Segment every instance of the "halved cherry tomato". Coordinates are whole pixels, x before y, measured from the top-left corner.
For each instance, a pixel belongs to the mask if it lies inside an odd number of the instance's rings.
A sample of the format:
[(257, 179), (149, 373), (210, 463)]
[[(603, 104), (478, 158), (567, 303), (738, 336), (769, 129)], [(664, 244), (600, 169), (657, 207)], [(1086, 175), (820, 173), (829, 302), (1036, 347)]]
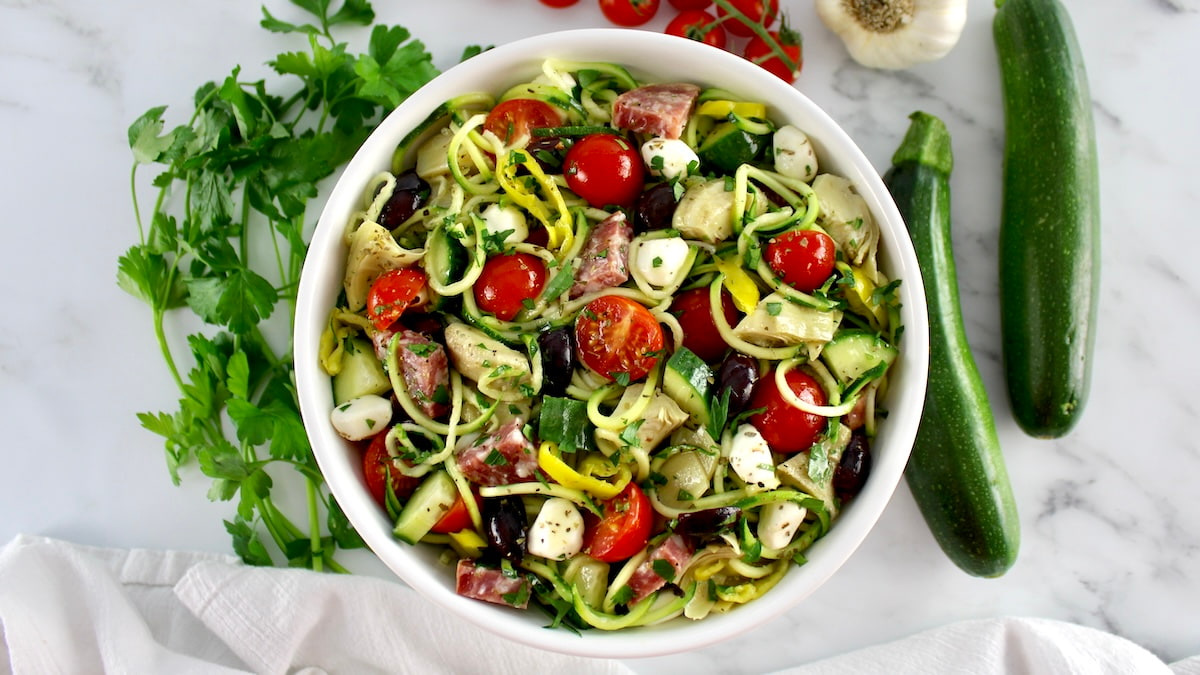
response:
[(580, 0), (539, 0), (544, 4), (551, 7), (560, 8), (567, 7), (576, 4)]
[(833, 240), (823, 232), (812, 230), (793, 230), (768, 240), (765, 257), (769, 267), (779, 275), (785, 283), (801, 291), (810, 292), (822, 286), (832, 273), (836, 260), (836, 249)]
[(563, 166), (563, 173), (568, 187), (592, 206), (598, 208), (613, 205), (630, 208), (644, 187), (645, 173), (639, 151), (624, 138), (614, 134), (600, 133), (586, 136), (575, 142), (566, 153)]
[(377, 278), (369, 289), (367, 299), (367, 316), (378, 330), (386, 330), (395, 322), (408, 307), (415, 305), (427, 282), (427, 277), (421, 270), (414, 268), (389, 270)]
[(803, 65), (801, 41), (798, 33), (785, 27), (779, 32), (773, 31), (769, 33), (793, 62), (795, 67), (791, 67), (773, 51), (771, 45), (756, 34), (747, 44), (743, 52), (743, 57), (755, 63), (789, 83), (794, 82)]
[(518, 98), (504, 101), (496, 105), (488, 114), (483, 125), (485, 130), (493, 133), (508, 146), (524, 147), (531, 138), (533, 129), (562, 126), (562, 116), (553, 106), (540, 100)]
[[(773, 23), (778, 14), (779, 8), (778, 0), (729, 0), (732, 6), (747, 17), (751, 23), (758, 24), (768, 27)], [(752, 28), (740, 18), (731, 18), (723, 23), (730, 34), (741, 37), (748, 37), (754, 34)], [(717, 15), (722, 18), (730, 15), (723, 7), (718, 6)]]
[(625, 560), (642, 550), (648, 541), (653, 523), (653, 510), (648, 498), (636, 484), (631, 482), (614, 498), (600, 503), (603, 514), (599, 519), (589, 512), (585, 517), (584, 550), (590, 556), (604, 562), (617, 562)]
[(606, 295), (593, 300), (580, 312), (575, 325), (575, 333), (581, 362), (608, 380), (614, 380), (626, 373), (631, 382), (646, 376), (656, 364), (664, 345), (664, 335), (661, 325), (646, 307), (631, 299), (614, 295)]
[[(683, 332), (683, 345), (702, 359), (710, 362), (719, 359), (725, 352), (728, 346), (716, 328), (710, 306), (708, 287), (703, 287), (680, 292), (671, 303), (670, 311), (678, 320)], [(732, 326), (738, 317), (731, 295), (722, 288), (722, 306), (724, 318)]]
[(674, 19), (669, 22), (665, 29), (666, 34), (676, 35), (705, 43), (723, 49), (726, 45), (727, 37), (724, 29), (720, 24), (716, 24), (716, 18), (707, 12), (699, 9), (682, 10)]
[(660, 0), (599, 0), (599, 7), (607, 19), (617, 25), (629, 27), (644, 25), (654, 17), (660, 5)]
[(363, 455), (363, 470), (365, 482), (369, 492), (378, 504), (385, 505), (387, 483), (390, 474), (392, 489), (398, 498), (405, 499), (411, 495), (421, 483), (421, 478), (406, 476), (388, 465), (396, 461), (389, 456), (386, 445), (387, 432), (383, 432), (373, 437)]
[(682, 10), (691, 10), (696, 9), (701, 10), (705, 9), (712, 4), (713, 0), (668, 0), (671, 5), (677, 9)]
[[(431, 532), (443, 534), (457, 532), (472, 527), (472, 521), (465, 501), (460, 493), (448, 512), (439, 519), (431, 528)], [(476, 503), (482, 507), (482, 498), (475, 494)]]
[[(762, 435), (773, 451), (784, 454), (793, 454), (809, 449), (826, 428), (828, 418), (803, 411), (790, 405), (783, 397), (776, 384), (774, 370), (759, 380), (747, 409), (765, 408), (750, 417), (750, 421)], [(789, 370), (785, 376), (785, 381), (797, 397), (809, 404), (823, 406), (827, 404), (825, 392), (812, 376), (798, 370)]]
[(501, 320), (510, 321), (527, 305), (538, 297), (545, 285), (547, 274), (545, 263), (538, 256), (526, 253), (497, 254), (487, 260), (473, 288), (475, 301), (481, 310), (491, 313)]

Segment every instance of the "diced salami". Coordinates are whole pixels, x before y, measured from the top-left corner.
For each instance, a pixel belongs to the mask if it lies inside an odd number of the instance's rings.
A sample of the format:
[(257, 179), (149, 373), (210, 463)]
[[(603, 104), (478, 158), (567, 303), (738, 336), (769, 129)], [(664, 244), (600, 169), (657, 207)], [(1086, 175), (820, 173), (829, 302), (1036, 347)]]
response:
[(629, 279), (628, 264), (629, 247), (633, 236), (633, 231), (623, 212), (617, 211), (594, 228), (590, 234), (579, 256), (580, 263), (575, 275), (575, 281), (570, 290), (569, 297), (573, 299), (587, 293), (620, 285)]
[(456, 460), (460, 469), (466, 478), (477, 484), (485, 486), (503, 485), (534, 480), (538, 465), (536, 451), (532, 443), (524, 434), (524, 419), (517, 417), (506, 423), (493, 433), (479, 438), (474, 444), (458, 450)]
[(679, 139), (701, 88), (691, 83), (665, 83), (647, 85), (622, 93), (614, 102), (612, 123), (617, 128), (669, 139)]
[(522, 577), (510, 577), (502, 570), (478, 566), (470, 559), (460, 559), (456, 566), (456, 593), (463, 596), (492, 603), (516, 607), (523, 609), (527, 607), (530, 594), (528, 581)]
[[(449, 412), (449, 361), (445, 348), (424, 334), (408, 330), (401, 330), (397, 339), (397, 360), (410, 397), (425, 414), (435, 418)], [(382, 354), (381, 359), (386, 360), (388, 344), (395, 333), (391, 331), (382, 331), (373, 336), (377, 355)]]
[[(633, 593), (631, 605), (650, 595), (678, 577), (682, 573), (691, 557), (692, 551), (685, 539), (681, 535), (673, 534), (656, 547), (646, 560), (642, 562), (630, 577), (628, 584)], [(668, 563), (674, 570), (670, 579), (664, 578), (656, 567), (654, 562), (662, 560)]]

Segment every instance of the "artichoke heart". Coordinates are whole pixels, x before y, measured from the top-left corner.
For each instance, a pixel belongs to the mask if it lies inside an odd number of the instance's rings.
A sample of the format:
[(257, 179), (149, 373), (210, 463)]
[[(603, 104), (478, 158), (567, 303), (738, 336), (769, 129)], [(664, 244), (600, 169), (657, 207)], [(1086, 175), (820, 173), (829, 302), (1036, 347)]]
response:
[(350, 235), (346, 269), (343, 283), (349, 310), (357, 312), (366, 306), (367, 296), (373, 282), (385, 272), (409, 266), (419, 261), (424, 253), (424, 249), (405, 249), (399, 246), (388, 230), (376, 223), (368, 221), (363, 223)]
[(806, 344), (822, 346), (830, 340), (841, 322), (842, 312), (838, 310), (825, 310), (802, 306), (792, 302), (776, 291), (760, 301), (754, 311), (747, 315), (733, 330), (735, 336), (750, 343), (765, 347), (782, 347)]

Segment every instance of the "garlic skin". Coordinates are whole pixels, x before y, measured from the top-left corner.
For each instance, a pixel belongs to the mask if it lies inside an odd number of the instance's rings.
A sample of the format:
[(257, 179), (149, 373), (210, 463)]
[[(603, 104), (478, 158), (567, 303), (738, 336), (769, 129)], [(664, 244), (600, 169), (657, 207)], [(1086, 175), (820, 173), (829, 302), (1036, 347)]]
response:
[(967, 0), (816, 0), (815, 5), (818, 15), (828, 28), (840, 37), (854, 60), (864, 66), (883, 69), (901, 69), (944, 57), (957, 43), (965, 25), (967, 14)]

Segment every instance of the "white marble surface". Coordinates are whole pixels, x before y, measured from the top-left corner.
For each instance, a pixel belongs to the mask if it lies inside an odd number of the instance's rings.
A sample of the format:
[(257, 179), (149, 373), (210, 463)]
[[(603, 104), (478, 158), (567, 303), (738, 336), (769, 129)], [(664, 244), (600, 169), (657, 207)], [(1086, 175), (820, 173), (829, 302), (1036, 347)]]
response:
[[(963, 574), (941, 554), (902, 484), (874, 532), (838, 575), (790, 613), (749, 635), (690, 654), (630, 663), (639, 673), (760, 673), (900, 637), (961, 619), (1003, 615), (1043, 616), (1073, 621), (1128, 637), (1169, 661), (1200, 652), (1200, 408), (1195, 401), (1196, 362), (1189, 345), (1200, 332), (1200, 229), (1194, 221), (1200, 209), (1200, 136), (1194, 119), (1200, 100), (1193, 68), (1200, 54), (1200, 2), (1194, 0), (1069, 1), (1090, 70), (1101, 162), (1104, 246), (1100, 324), (1092, 397), (1081, 425), (1065, 440), (1039, 441), (1024, 437), (1011, 420), (1001, 378), (997, 309), (996, 254), (1002, 127), (999, 84), (991, 34), (992, 3), (974, 0), (960, 45), (943, 61), (892, 74), (855, 67), (804, 0), (784, 0), (785, 9), (806, 38), (806, 65), (797, 86), (834, 115), (882, 170), (916, 108), (933, 112), (949, 123), (958, 160), (953, 178), (956, 252), (968, 331), (992, 401), (1021, 513), (1024, 541), (1018, 564), (1001, 580), (979, 580)], [(177, 395), (156, 351), (147, 310), (115, 286), (116, 257), (137, 237), (128, 192), (130, 160), (124, 130), (144, 109), (161, 104), (180, 119), (196, 86), (242, 63), (249, 75), (266, 76), (265, 60), (296, 43), (260, 30), (258, 2), (129, 0), (0, 0), (0, 191), (5, 237), (0, 253), (0, 413), (5, 435), (0, 484), (0, 541), (23, 531), (105, 546), (230, 550), (222, 524), (231, 507), (205, 500), (206, 483), (194, 471), (180, 488), (170, 485), (157, 438), (139, 428), (134, 412), (167, 408)], [(531, 0), (454, 0), (432, 3), (376, 3), (380, 21), (404, 24), (429, 45), (440, 67), (451, 65), (467, 43), (498, 43), (553, 29), (604, 25), (592, 0), (566, 10), (551, 10)], [(382, 573), (370, 558), (360, 557), (357, 569)], [(288, 3), (269, 0), (271, 9), (287, 17)], [(666, 25), (666, 3), (651, 28)]]

